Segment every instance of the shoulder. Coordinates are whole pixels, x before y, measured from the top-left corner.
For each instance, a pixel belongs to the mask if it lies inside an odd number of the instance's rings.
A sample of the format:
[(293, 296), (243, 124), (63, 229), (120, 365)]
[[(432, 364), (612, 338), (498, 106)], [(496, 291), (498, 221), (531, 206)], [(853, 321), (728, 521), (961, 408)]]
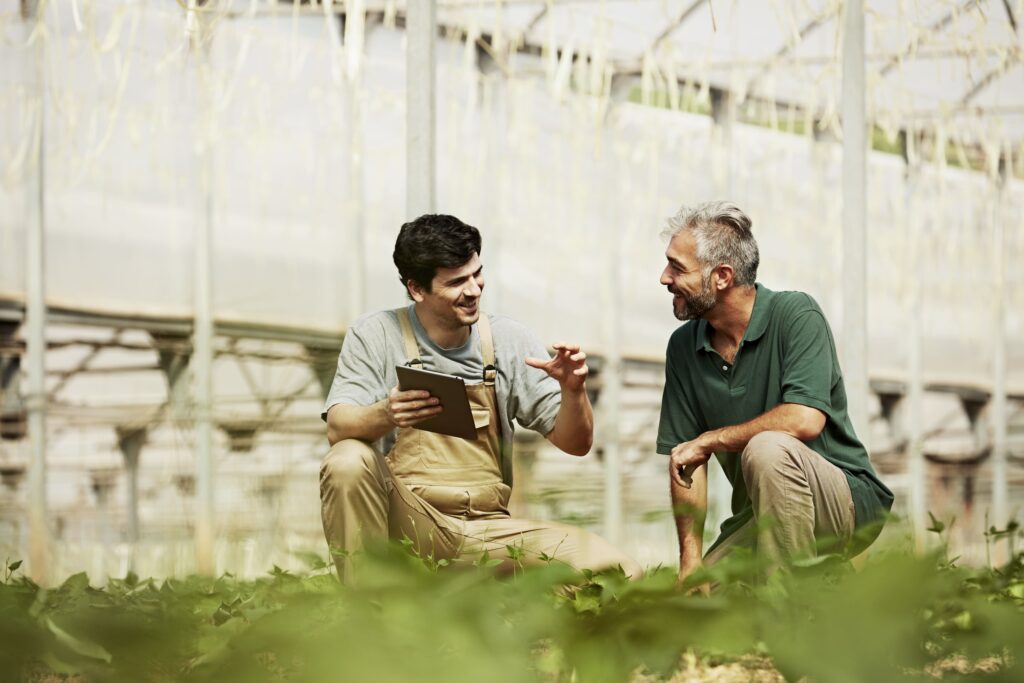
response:
[(815, 313), (823, 317), (822, 309), (815, 299), (807, 293), (799, 291), (779, 291), (774, 293), (772, 309), (772, 316), (777, 319), (790, 320), (807, 313)]
[(383, 310), (365, 314), (353, 321), (349, 327), (348, 333), (363, 339), (374, 339), (388, 336), (392, 331), (400, 329), (396, 310)]

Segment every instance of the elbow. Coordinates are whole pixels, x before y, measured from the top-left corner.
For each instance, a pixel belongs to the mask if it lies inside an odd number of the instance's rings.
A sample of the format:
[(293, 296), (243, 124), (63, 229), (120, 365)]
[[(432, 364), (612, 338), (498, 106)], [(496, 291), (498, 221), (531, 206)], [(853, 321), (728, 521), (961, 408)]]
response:
[(593, 445), (593, 438), (591, 436), (577, 444), (575, 444), (573, 448), (568, 448), (564, 450), (571, 455), (582, 457), (589, 454)]
[(805, 416), (796, 427), (794, 436), (804, 442), (810, 442), (817, 438), (823, 430), (826, 422), (825, 416), (817, 410), (813, 410), (814, 414)]
[(566, 435), (553, 432), (547, 436), (548, 441), (550, 442), (560, 450), (570, 455), (580, 457), (585, 456), (591, 451), (593, 444), (593, 430), (589, 430), (584, 433), (574, 435), (568, 438)]
[(339, 423), (337, 412), (334, 410), (335, 406), (332, 406), (327, 415), (326, 424), (326, 434), (329, 445), (332, 447), (347, 436)]

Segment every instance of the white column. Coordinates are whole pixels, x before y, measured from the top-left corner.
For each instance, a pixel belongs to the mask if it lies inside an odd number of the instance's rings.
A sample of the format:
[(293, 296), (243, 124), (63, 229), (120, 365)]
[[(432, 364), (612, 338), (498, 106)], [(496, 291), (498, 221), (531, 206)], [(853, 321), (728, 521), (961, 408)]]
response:
[[(33, 85), (36, 115), (32, 131), (34, 164), (27, 164), (26, 185), (25, 263), (26, 283), (25, 319), (26, 350), (25, 367), (27, 382), (25, 401), (30, 452), (29, 473), (29, 571), (34, 581), (41, 585), (47, 585), (50, 568), (50, 534), (47, 517), (45, 354), (46, 350), (45, 253), (44, 233), (45, 223), (45, 171), (44, 160), (46, 36), (41, 33), (35, 36), (33, 74), (27, 78)], [(22, 6), (26, 37), (30, 35), (38, 22), (45, 22), (45, 17), (39, 16), (37, 0), (26, 0)]]
[(436, 96), (435, 51), (436, 29), (436, 0), (418, 0), (407, 3), (406, 24), (407, 54), (406, 88), (407, 100), (406, 124), (407, 128), (407, 219), (412, 219), (422, 214), (435, 212), (436, 202)]
[[(906, 189), (904, 209), (910, 261), (907, 265), (910, 271), (907, 311), (908, 381), (906, 400), (908, 404), (906, 432), (907, 438), (906, 450), (908, 483), (909, 513), (916, 548), (919, 552), (923, 550), (926, 537), (927, 498), (926, 465), (923, 455), (923, 403), (924, 389), (922, 363), (922, 336), (923, 319), (921, 282), (925, 261), (920, 254), (925, 242), (921, 239), (923, 227), (918, 211), (917, 195), (920, 182), (920, 169), (914, 159), (908, 159), (906, 171)], [(915, 144), (909, 138), (913, 133), (908, 131), (907, 145)]]
[(621, 250), (616, 239), (608, 239), (604, 260), (607, 270), (607, 277), (603, 278), (602, 295), (604, 313), (602, 334), (605, 344), (605, 361), (601, 369), (600, 414), (600, 430), (604, 472), (604, 529), (607, 540), (614, 545), (621, 544), (623, 536), (623, 490), (619, 425), (621, 409), (622, 367), (621, 344), (621, 320), (622, 316), (621, 295)]
[[(736, 96), (729, 91), (720, 91), (712, 95), (712, 115), (714, 123), (713, 144), (717, 148), (713, 152), (713, 158), (717, 159), (714, 171), (714, 183), (716, 199), (734, 200), (735, 182), (735, 146), (733, 141), (737, 112)], [(732, 486), (717, 459), (713, 457), (708, 461), (707, 472), (708, 503), (704, 529), (705, 538), (714, 538), (720, 526), (732, 513), (731, 508)]]
[(1005, 314), (1005, 302), (1007, 294), (1006, 282), (1004, 194), (1008, 183), (1008, 161), (1002, 170), (1005, 175), (994, 179), (988, 214), (991, 227), (991, 262), (993, 266), (992, 343), (992, 363), (993, 391), (991, 399), (990, 413), (992, 425), (992, 449), (991, 453), (993, 497), (991, 524), (1002, 530), (1010, 520), (1008, 501), (1007, 456), (1007, 365), (1006, 361), (1007, 349)]
[(347, 267), (348, 283), (348, 324), (366, 312), (366, 289), (365, 206), (364, 193), (361, 85), (362, 78), (360, 74), (355, 74), (349, 78), (344, 98), (347, 132), (348, 189), (351, 223), (349, 230), (354, 258), (349, 259)]
[(843, 231), (843, 275), (842, 280), (843, 312), (842, 327), (843, 373), (847, 394), (849, 415), (859, 437), (869, 447), (867, 347), (866, 246), (866, 164), (867, 148), (865, 114), (865, 78), (864, 55), (865, 24), (862, 0), (846, 0), (844, 12), (844, 39), (842, 96), (843, 148), (842, 177), (843, 199), (842, 219)]
[(194, 317), (192, 367), (194, 395), (195, 437), (195, 525), (196, 569), (201, 574), (211, 575), (215, 573), (214, 548), (215, 526), (212, 394), (213, 337), (214, 329), (212, 282), (213, 182), (214, 167), (213, 148), (213, 106), (212, 77), (209, 71), (209, 47), (204, 34), (204, 15), (196, 13), (197, 28), (193, 36), (193, 54), (196, 60), (196, 81), (199, 119), (196, 134), (200, 137), (198, 158), (200, 210), (197, 214), (193, 255), (193, 313)]

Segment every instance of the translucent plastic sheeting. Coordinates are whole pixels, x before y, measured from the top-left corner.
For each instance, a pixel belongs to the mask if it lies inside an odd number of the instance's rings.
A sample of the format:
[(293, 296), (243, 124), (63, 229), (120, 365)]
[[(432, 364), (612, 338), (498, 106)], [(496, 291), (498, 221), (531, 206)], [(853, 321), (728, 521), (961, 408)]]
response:
[[(403, 303), (391, 260), (394, 236), (404, 220), (404, 61), (402, 32), (379, 25), (365, 35), (366, 58), (357, 73), (349, 73), (336, 20), (313, 15), (218, 19), (203, 50), (190, 48), (184, 11), (171, 3), (90, 3), (80, 31), (63, 6), (48, 4), (45, 176), (48, 296), (51, 304), (137, 315), (190, 316), (192, 230), (211, 201), (214, 239), (214, 307), (219, 319), (340, 332), (362, 312)], [(664, 244), (657, 235), (678, 206), (729, 195), (752, 216), (762, 252), (761, 280), (771, 287), (805, 289), (821, 302), (836, 330), (840, 319), (840, 149), (837, 143), (735, 123), (730, 143), (706, 116), (622, 103), (561, 88), (544, 76), (544, 58), (520, 55), (513, 70), (478, 69), (476, 51), (444, 39), (438, 49), (439, 206), (483, 229), (489, 309), (522, 318), (548, 342), (573, 338), (597, 353), (604, 347), (601, 319), (608, 307), (599, 286), (611, 268), (621, 269), (622, 344), (625, 355), (660, 359), (675, 321), (659, 278)], [(985, 381), (988, 361), (978, 345), (986, 340), (990, 237), (984, 217), (995, 183), (987, 175), (934, 164), (926, 152), (916, 189), (916, 224), (925, 234), (915, 271), (907, 264), (906, 167), (899, 157), (872, 152), (869, 161), (869, 328), (871, 369), (898, 373), (905, 365), (904, 325), (908, 282), (922, 282), (925, 332), (924, 372)], [(6, 298), (22, 298), (22, 181), (35, 162), (17, 151), (33, 111), (25, 89), (32, 54), (10, 39), (2, 45), (0, 101), (0, 147), (3, 151), (0, 290)], [(1022, 274), (1008, 268), (1007, 301), (1011, 388), (1024, 381), (1020, 347)], [(1002, 195), (1009, 263), (1020, 262), (1021, 189), (1017, 180)], [(354, 271), (365, 290), (361, 306), (350, 297)], [(603, 257), (608, 240), (615, 240), (618, 259)]]

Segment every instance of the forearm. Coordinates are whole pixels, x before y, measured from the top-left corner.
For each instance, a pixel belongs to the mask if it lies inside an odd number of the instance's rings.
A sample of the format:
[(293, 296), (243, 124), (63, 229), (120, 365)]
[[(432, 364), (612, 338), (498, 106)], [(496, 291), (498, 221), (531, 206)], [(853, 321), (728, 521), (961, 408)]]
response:
[(708, 453), (741, 452), (753, 437), (762, 432), (773, 431), (789, 434), (802, 441), (810, 441), (817, 437), (824, 426), (825, 416), (818, 410), (803, 405), (783, 403), (753, 419), (743, 423), (705, 432), (698, 438)]
[(562, 388), (561, 395), (561, 404), (553, 429), (547, 436), (548, 440), (560, 449), (570, 454), (580, 456), (586, 455), (592, 447), (594, 423), (592, 408), (584, 387), (576, 389)]
[(347, 439), (358, 439), (370, 442), (379, 439), (395, 427), (394, 423), (390, 420), (387, 408), (388, 403), (385, 399), (369, 406), (360, 406), (337, 404), (331, 407), (327, 416), (327, 431), (328, 441), (332, 446), (339, 441)]
[(707, 511), (707, 465), (702, 465), (693, 472), (692, 479), (693, 483), (690, 488), (681, 487), (670, 476), (671, 496), (679, 546), (681, 570), (700, 562), (703, 549), (703, 532)]

